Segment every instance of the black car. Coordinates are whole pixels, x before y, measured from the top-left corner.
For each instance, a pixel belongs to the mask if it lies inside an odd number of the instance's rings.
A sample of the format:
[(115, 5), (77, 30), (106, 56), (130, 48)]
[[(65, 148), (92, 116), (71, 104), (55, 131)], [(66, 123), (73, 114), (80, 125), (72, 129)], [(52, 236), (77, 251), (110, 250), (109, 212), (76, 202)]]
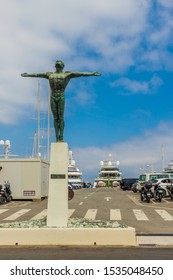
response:
[(124, 178), (123, 180), (122, 178), (121, 185), (121, 189), (126, 190), (131, 190), (132, 185), (138, 181), (138, 178)]

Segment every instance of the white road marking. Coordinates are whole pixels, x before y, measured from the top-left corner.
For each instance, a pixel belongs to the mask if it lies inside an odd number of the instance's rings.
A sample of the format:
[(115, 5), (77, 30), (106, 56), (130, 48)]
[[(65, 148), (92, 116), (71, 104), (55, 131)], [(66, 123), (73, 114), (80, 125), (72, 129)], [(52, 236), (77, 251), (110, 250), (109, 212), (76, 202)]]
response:
[(9, 201), (8, 207), (11, 207), (9, 208), (14, 207), (27, 207), (31, 204), (33, 203), (30, 201), (11, 201), (10, 203)]
[(151, 199), (150, 201), (151, 203), (156, 204), (156, 202), (155, 201)]
[(144, 210), (137, 209), (133, 209), (134, 214), (137, 220), (147, 221), (148, 219), (144, 212), (142, 211)]
[(121, 220), (122, 219), (120, 209), (110, 209), (110, 220)]
[(166, 221), (173, 221), (173, 216), (172, 216), (165, 210), (154, 210)]
[(107, 199), (105, 200), (108, 201), (113, 198), (109, 197), (106, 197), (103, 199)]
[(141, 206), (142, 205), (137, 197), (131, 196), (132, 195), (127, 195), (127, 197), (129, 197), (137, 206)]
[(30, 211), (32, 209), (23, 209), (21, 210), (20, 210), (13, 214), (2, 220), (15, 220), (26, 213)]
[(1, 214), (9, 210), (10, 209), (0, 209), (0, 214)]
[[(31, 210), (32, 209), (21, 209), (21, 210), (16, 212), (9, 216), (3, 219), (4, 220), (13, 221), (17, 219)], [(160, 209), (152, 209), (165, 221), (173, 221), (173, 215), (170, 215), (166, 210)], [(149, 220), (143, 210), (139, 209), (132, 209), (133, 212), (135, 216), (138, 221), (147, 221)], [(118, 221), (122, 220), (121, 209), (110, 209), (110, 220), (116, 221), (117, 220)], [(100, 210), (96, 209), (88, 209), (84, 217), (84, 218), (93, 220), (96, 218), (97, 212)], [(41, 219), (47, 216), (47, 209), (45, 209), (39, 213), (31, 218), (30, 220)], [(68, 212), (68, 217), (70, 218), (75, 211), (77, 209), (69, 209)], [(8, 209), (0, 209), (0, 214), (2, 214), (8, 211), (9, 211), (9, 207)], [(80, 202), (79, 205), (82, 205), (83, 203), (84, 202)]]
[(43, 219), (44, 218), (47, 216), (47, 209), (45, 209), (30, 219), (31, 220)]
[(94, 194), (93, 191), (92, 193), (88, 194), (88, 196), (92, 196), (90, 195)]
[(83, 205), (83, 202), (80, 202), (79, 205)]
[(68, 217), (71, 217), (75, 210), (76, 209), (68, 209)]
[(84, 218), (89, 219), (90, 219), (94, 220), (95, 218), (97, 213), (97, 209), (88, 209)]
[(165, 199), (163, 198), (162, 200), (166, 203), (170, 203)]

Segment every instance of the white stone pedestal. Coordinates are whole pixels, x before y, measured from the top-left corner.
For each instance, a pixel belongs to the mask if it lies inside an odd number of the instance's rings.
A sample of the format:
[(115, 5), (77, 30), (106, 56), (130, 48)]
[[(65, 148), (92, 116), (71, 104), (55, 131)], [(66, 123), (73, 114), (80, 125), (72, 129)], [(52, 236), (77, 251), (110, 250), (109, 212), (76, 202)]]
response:
[(47, 226), (52, 227), (67, 227), (68, 217), (68, 147), (67, 143), (63, 142), (60, 142), (56, 143), (52, 143), (51, 145), (50, 160), (49, 183), (48, 205), (47, 216)]

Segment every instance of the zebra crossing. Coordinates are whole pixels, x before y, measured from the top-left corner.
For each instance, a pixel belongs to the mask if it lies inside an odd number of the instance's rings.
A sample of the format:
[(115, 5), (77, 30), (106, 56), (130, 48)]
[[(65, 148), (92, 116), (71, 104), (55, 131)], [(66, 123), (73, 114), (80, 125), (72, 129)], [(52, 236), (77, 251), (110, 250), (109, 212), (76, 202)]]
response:
[(110, 220), (115, 220), (119, 221), (122, 220), (121, 212), (120, 209), (110, 209)]
[[(42, 219), (46, 217), (47, 215), (47, 209), (44, 209), (36, 215), (32, 216), (32, 209), (22, 209), (13, 213), (9, 216), (8, 213), (9, 209), (0, 209), (0, 222), (7, 222), (19, 220), (25, 220), (26, 215), (27, 213), (27, 220), (31, 220)], [(149, 217), (150, 215), (143, 210), (141, 209), (132, 209), (130, 210), (133, 216), (136, 221), (152, 221), (153, 218)], [(153, 209), (154, 213), (163, 221), (173, 221), (173, 214), (171, 211), (171, 215), (167, 210), (159, 209)], [(123, 210), (119, 209), (110, 209), (108, 215), (109, 213), (109, 220), (114, 221), (123, 221), (123, 216), (122, 214)], [(84, 218), (88, 219), (95, 220), (97, 219), (97, 215), (100, 211), (97, 209), (88, 209), (85, 213), (83, 217)], [(77, 210), (75, 209), (70, 209), (68, 210), (69, 218), (78, 217), (77, 214)]]
[(30, 220), (34, 220), (41, 219), (45, 218), (47, 215), (47, 209), (45, 209), (39, 213), (31, 218)]
[(148, 218), (144, 212), (140, 209), (133, 209), (133, 212), (136, 217), (137, 220), (146, 221), (148, 221)]
[(22, 209), (20, 210), (15, 213), (11, 215), (6, 218), (4, 218), (4, 220), (8, 220), (13, 221), (25, 214), (31, 210), (29, 209)]

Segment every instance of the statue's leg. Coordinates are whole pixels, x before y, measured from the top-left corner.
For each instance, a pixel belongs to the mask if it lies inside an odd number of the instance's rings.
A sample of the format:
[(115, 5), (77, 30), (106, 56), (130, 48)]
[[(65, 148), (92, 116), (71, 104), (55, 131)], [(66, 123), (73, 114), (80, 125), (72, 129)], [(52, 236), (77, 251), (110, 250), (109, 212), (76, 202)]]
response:
[(60, 131), (59, 140), (62, 141), (63, 141), (63, 135), (65, 123), (64, 122), (64, 114), (65, 102), (64, 93), (60, 98), (59, 102), (58, 111), (58, 115), (60, 127), (59, 126)]
[(59, 124), (58, 115), (58, 111), (57, 107), (58, 107), (57, 105), (58, 101), (53, 98), (51, 98), (51, 102), (50, 103), (52, 112), (54, 119), (54, 124), (56, 139), (57, 143), (59, 140)]

